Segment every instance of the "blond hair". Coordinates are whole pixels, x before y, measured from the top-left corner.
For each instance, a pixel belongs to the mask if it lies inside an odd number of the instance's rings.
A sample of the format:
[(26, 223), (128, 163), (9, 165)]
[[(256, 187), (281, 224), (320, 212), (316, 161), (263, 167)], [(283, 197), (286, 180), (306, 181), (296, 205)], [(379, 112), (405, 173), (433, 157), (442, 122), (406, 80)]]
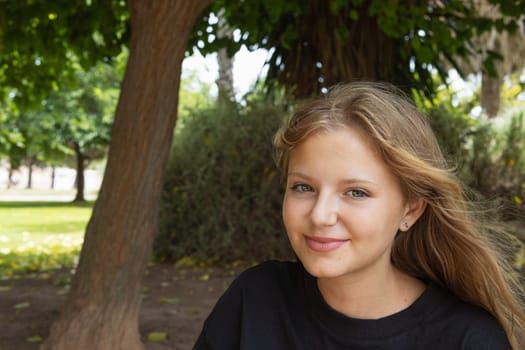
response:
[(483, 308), (493, 315), (503, 327), (514, 349), (524, 349), (525, 300), (518, 276), (507, 259), (496, 238), (501, 236), (494, 227), (485, 223), (476, 214), (480, 210), (473, 210), (458, 179), (448, 167), (432, 130), (426, 118), (405, 95), (389, 84), (358, 82), (334, 87), (327, 95), (298, 109), (276, 134), (274, 142), (277, 165), (286, 177), (290, 150), (314, 133), (341, 128), (357, 127), (365, 131), (391, 171), (399, 180), (405, 195), (408, 199), (423, 198), (427, 204), (424, 213), (408, 232), (397, 234), (391, 257), (393, 265), (412, 276), (430, 281), (448, 289), (460, 299)]

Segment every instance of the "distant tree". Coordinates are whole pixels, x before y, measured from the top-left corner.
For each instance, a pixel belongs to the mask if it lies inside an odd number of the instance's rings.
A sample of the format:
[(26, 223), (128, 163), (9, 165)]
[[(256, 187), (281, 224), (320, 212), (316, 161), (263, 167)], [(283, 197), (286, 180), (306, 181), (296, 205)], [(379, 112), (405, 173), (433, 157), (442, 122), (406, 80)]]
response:
[[(235, 100), (234, 80), (233, 71), (234, 56), (224, 47), (217, 50), (218, 74), (217, 84), (218, 88), (218, 100), (220, 104), (222, 101), (231, 102)], [(228, 23), (224, 16), (224, 9), (220, 9), (217, 15), (217, 34), (220, 39), (232, 41), (233, 39), (233, 28)]]
[(35, 152), (34, 145), (43, 144), (34, 138), (44, 135), (36, 129), (36, 133), (23, 133), (24, 126), (21, 120), (31, 118), (30, 113), (41, 108), (42, 101), (48, 97), (51, 91), (62, 90), (69, 80), (75, 80), (75, 72), (78, 68), (78, 64), (87, 69), (101, 59), (111, 61), (121, 52), (122, 46), (129, 39), (127, 7), (124, 1), (73, 0), (69, 1), (21, 0), (23, 1), (3, 1), (0, 16), (0, 72), (1, 98), (8, 96), (16, 110), (9, 113), (10, 134), (15, 138), (6, 148), (12, 169), (20, 165), (24, 159), (32, 159), (32, 155), (27, 153)]
[[(486, 31), (476, 33), (470, 42), (471, 51), (468, 56), (458, 58), (459, 66), (464, 74), (481, 74), (481, 89), (480, 98), (481, 106), (489, 117), (493, 117), (497, 115), (500, 109), (501, 101), (501, 90), (506, 76), (521, 72), (525, 67), (525, 5), (522, 4), (521, 13), (522, 20), (517, 22), (518, 30), (510, 31), (506, 29), (504, 24), (507, 20), (502, 14), (502, 8), (506, 4), (485, 0), (476, 2), (479, 13), (496, 21), (496, 26)], [(492, 60), (486, 61), (491, 56)]]
[(75, 186), (77, 190), (74, 201), (85, 201), (84, 190), (85, 186), (84, 171), (89, 162), (96, 159), (104, 158), (109, 144), (111, 128), (113, 121), (113, 115), (117, 100), (120, 87), (120, 77), (113, 66), (103, 63), (99, 63), (86, 72), (80, 69), (77, 71), (78, 83), (70, 89), (52, 93), (46, 101), (45, 107), (40, 112), (39, 120), (46, 119), (42, 114), (46, 114), (48, 118), (54, 120), (52, 134), (59, 139), (57, 143), (63, 147), (67, 147), (73, 152), (75, 157), (76, 177)]
[(84, 201), (84, 169), (91, 160), (104, 158), (109, 141), (114, 109), (117, 101), (121, 78), (117, 72), (115, 67), (104, 63), (99, 63), (86, 72), (78, 64), (75, 78), (70, 77), (67, 82), (60, 91), (54, 90), (43, 100), (38, 108), (25, 112), (21, 109), (13, 108), (0, 119), (0, 128), (9, 136), (3, 140), (4, 147), (0, 148), (0, 152), (7, 156), (13, 169), (24, 163), (28, 166), (28, 178), (27, 187), (31, 188), (33, 165), (42, 165), (47, 164), (54, 165), (66, 163), (68, 158), (72, 153), (75, 157), (76, 173), (76, 185), (77, 193), (74, 201)]
[(21, 164), (25, 154), (25, 150), (23, 146), (25, 140), (23, 135), (17, 124), (17, 119), (12, 117), (17, 115), (18, 113), (16, 106), (12, 103), (11, 98), (6, 94), (2, 94), (0, 101), (0, 159), (5, 159), (7, 163), (8, 171), (7, 188), (10, 188), (13, 183), (12, 175), (14, 170), (16, 170)]
[[(0, 130), (0, 159), (6, 156), (8, 151), (11, 146), (15, 141), (14, 136), (10, 129), (2, 127)], [(8, 122), (10, 117), (13, 113), (12, 110), (13, 106), (10, 100), (6, 94), (0, 94), (0, 125), (6, 125)]]
[(8, 189), (13, 183), (12, 178), (13, 172), (23, 165), (27, 165), (28, 175), (26, 184), (26, 188), (32, 189), (32, 176), (33, 166), (39, 164), (38, 149), (38, 144), (48, 136), (38, 125), (31, 122), (33, 114), (19, 109), (10, 101), (6, 104), (6, 108), (3, 113), (5, 117), (0, 119), (0, 128), (5, 136), (2, 139), (2, 143), (0, 146), (0, 155), (7, 158), (8, 166)]
[(185, 122), (190, 115), (196, 110), (206, 109), (212, 106), (216, 102), (215, 97), (212, 92), (212, 83), (205, 82), (199, 77), (199, 73), (197, 69), (184, 69), (181, 75), (181, 85), (179, 91), (178, 109), (177, 118), (177, 129), (184, 127)]
[(52, 91), (62, 87), (69, 76), (73, 79), (78, 63), (87, 70), (100, 59), (111, 61), (121, 52), (122, 46), (128, 42), (129, 37), (128, 22), (128, 13), (125, 1), (75, 0), (68, 1), (23, 0), (19, 1), (2, 1), (2, 9), (0, 17), (0, 69), (2, 86), (10, 87), (16, 91), (15, 102), (26, 110), (38, 104)]

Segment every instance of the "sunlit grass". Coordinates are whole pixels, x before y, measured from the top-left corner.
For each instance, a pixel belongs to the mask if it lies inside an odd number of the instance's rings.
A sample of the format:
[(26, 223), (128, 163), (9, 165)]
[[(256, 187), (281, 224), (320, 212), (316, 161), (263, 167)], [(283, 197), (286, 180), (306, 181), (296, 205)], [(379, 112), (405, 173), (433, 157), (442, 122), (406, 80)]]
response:
[(0, 202), (0, 278), (8, 278), (21, 273), (46, 271), (50, 269), (65, 267), (71, 267), (75, 265), (83, 239), (84, 232), (92, 210), (92, 202), (77, 204), (62, 202)]

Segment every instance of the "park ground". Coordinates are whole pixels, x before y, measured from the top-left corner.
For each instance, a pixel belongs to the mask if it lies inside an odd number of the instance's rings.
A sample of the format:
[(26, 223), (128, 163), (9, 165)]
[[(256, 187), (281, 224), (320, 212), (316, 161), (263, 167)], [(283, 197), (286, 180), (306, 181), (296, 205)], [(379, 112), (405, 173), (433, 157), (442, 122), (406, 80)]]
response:
[[(236, 275), (247, 267), (243, 265), (234, 265), (219, 267), (180, 267), (165, 263), (148, 266), (143, 280), (142, 305), (139, 323), (139, 329), (147, 350), (184, 350), (191, 349), (201, 329), (203, 322), (218, 298)], [(62, 271), (52, 274), (4, 281), (0, 281), (0, 350), (36, 350), (42, 340), (48, 335), (50, 325), (58, 315), (65, 299), (71, 275), (70, 271)]]

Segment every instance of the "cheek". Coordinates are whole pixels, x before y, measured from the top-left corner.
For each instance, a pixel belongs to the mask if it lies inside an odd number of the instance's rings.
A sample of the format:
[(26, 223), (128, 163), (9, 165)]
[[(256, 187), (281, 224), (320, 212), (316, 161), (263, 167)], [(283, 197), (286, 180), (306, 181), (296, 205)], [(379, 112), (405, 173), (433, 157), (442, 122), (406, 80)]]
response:
[(357, 239), (375, 239), (378, 237), (389, 237), (397, 233), (399, 222), (399, 216), (396, 209), (390, 210), (384, 206), (378, 205), (367, 205), (362, 207), (355, 207), (349, 208), (341, 213), (340, 219), (346, 230), (352, 233), (353, 237)]

